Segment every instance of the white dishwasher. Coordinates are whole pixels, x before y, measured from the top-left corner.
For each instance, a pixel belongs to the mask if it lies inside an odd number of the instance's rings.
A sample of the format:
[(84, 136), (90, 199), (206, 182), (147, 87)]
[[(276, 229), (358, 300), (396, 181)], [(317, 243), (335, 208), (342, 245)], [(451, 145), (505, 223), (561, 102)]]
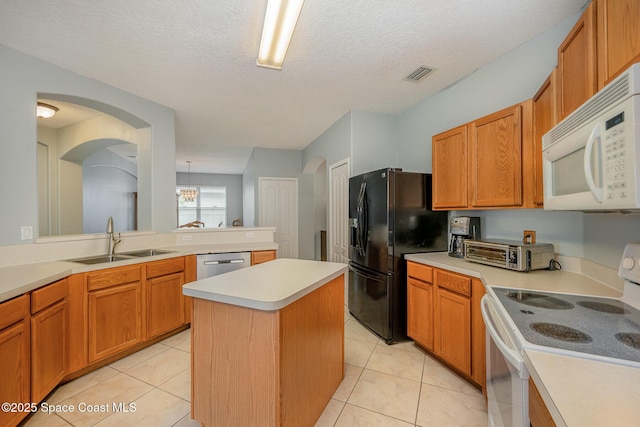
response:
[(251, 252), (232, 252), (228, 253), (210, 253), (197, 255), (197, 278), (198, 280), (251, 266)]

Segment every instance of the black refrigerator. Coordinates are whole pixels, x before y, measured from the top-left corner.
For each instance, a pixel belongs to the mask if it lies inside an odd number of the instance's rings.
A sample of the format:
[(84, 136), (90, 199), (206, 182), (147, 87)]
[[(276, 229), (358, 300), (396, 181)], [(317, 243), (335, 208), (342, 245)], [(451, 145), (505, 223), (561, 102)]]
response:
[(404, 172), (400, 169), (387, 168), (351, 177), (349, 181), (349, 226), (350, 231), (348, 305), (350, 313), (361, 323), (390, 344), (406, 339), (406, 262), (403, 255), (411, 253), (447, 251), (447, 235), (448, 211), (431, 211), (431, 174)]

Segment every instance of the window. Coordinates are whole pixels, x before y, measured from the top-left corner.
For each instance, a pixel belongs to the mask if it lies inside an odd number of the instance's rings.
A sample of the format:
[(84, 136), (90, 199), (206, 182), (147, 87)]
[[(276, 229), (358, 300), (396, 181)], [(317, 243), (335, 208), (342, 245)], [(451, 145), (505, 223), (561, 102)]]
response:
[(203, 222), (207, 228), (226, 226), (227, 208), (226, 187), (222, 186), (190, 186), (198, 189), (198, 195), (194, 201), (186, 201), (180, 194), (180, 190), (184, 188), (189, 188), (186, 186), (176, 186), (178, 205), (178, 226), (192, 222), (197, 220)]

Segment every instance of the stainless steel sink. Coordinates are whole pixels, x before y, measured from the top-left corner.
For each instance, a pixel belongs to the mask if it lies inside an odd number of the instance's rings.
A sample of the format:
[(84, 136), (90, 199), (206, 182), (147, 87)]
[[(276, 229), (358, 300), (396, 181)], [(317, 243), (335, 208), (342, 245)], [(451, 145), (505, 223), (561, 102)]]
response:
[(132, 251), (126, 252), (124, 252), (120, 255), (125, 255), (131, 257), (143, 257), (172, 253), (176, 251), (165, 250), (153, 249), (147, 249), (145, 250)]
[(71, 259), (67, 261), (90, 265), (91, 264), (107, 263), (112, 262), (130, 259), (132, 259), (135, 257), (122, 255), (120, 253), (115, 255), (101, 255), (83, 258)]

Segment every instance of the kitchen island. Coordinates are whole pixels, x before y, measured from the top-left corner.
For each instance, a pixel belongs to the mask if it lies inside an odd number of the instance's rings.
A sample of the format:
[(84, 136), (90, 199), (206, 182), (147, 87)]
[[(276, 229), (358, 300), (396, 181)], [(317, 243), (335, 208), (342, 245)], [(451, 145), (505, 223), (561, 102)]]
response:
[(183, 294), (192, 297), (192, 417), (206, 426), (313, 426), (343, 379), (344, 361), (344, 289), (346, 268), (344, 264), (288, 259), (279, 259), (262, 264), (197, 281), (183, 286)]

